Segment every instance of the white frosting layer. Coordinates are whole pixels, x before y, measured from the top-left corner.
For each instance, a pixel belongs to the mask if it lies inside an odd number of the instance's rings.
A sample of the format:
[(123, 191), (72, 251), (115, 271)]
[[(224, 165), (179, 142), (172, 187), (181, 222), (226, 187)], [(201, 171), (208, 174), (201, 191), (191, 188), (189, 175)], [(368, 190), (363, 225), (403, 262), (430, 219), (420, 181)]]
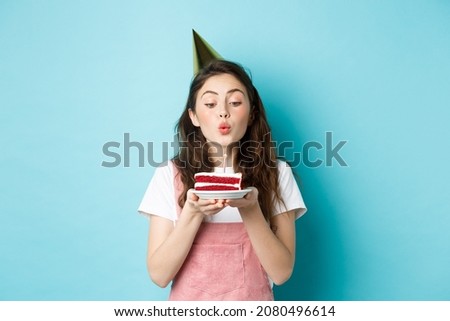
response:
[(233, 184), (215, 183), (209, 183), (197, 182), (199, 183), (195, 183), (194, 188), (200, 187), (211, 186), (220, 186), (233, 187), (238, 189), (240, 188), (240, 184)]

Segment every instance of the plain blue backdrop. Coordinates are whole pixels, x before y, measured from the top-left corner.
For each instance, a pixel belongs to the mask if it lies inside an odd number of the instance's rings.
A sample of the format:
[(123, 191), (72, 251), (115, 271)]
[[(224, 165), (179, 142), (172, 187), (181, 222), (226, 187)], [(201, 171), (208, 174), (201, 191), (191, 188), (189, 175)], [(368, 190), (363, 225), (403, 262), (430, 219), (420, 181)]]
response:
[[(346, 141), (339, 153), (348, 166), (342, 166), (334, 160), (331, 166), (308, 167), (303, 163), (295, 167), (309, 212), (297, 222), (297, 260), (293, 277), (274, 291), (278, 300), (450, 300), (450, 284), (449, 126), (450, 112), (450, 3), (446, 1), (218, 1), (0, 1), (0, 189), (0, 300), (165, 300), (169, 290), (154, 286), (147, 275), (145, 262), (148, 221), (136, 211), (155, 167), (149, 164), (140, 167), (137, 147), (130, 148), (130, 166), (104, 167), (101, 163), (113, 161), (103, 153), (103, 145), (111, 141), (122, 144), (115, 151), (123, 156), (124, 134), (140, 144), (154, 143), (151, 155), (156, 162), (167, 158), (162, 143), (173, 141), (173, 127), (183, 107), (192, 75), (192, 29), (196, 29), (223, 57), (240, 62), (249, 69), (265, 103), (276, 140), (293, 141), (295, 148), (286, 153), (289, 159), (308, 142), (326, 143), (326, 133), (331, 131), (334, 145)], [(324, 149), (309, 154), (310, 160), (325, 159)]]

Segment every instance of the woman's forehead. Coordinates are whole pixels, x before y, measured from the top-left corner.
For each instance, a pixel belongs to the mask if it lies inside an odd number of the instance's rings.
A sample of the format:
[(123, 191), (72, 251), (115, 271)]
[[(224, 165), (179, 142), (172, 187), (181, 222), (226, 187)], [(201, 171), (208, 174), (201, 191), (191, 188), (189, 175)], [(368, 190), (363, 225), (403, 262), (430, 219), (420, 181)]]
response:
[(233, 75), (229, 74), (221, 74), (212, 76), (206, 80), (202, 87), (200, 88), (199, 93), (201, 95), (206, 92), (211, 92), (219, 94), (226, 94), (230, 92), (242, 92), (247, 97), (247, 91), (243, 83), (237, 78)]

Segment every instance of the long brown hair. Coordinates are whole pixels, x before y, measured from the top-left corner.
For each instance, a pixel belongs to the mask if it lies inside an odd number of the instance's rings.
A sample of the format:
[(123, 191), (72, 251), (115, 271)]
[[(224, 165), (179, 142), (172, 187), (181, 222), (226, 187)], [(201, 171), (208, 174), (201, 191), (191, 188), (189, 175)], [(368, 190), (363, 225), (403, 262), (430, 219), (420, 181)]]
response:
[(222, 60), (214, 60), (198, 72), (191, 83), (187, 102), (184, 110), (176, 125), (178, 153), (172, 160), (179, 171), (184, 190), (178, 201), (179, 205), (183, 207), (186, 200), (187, 191), (194, 186), (194, 174), (198, 172), (212, 172), (214, 165), (208, 156), (208, 144), (199, 127), (193, 125), (189, 116), (189, 109), (195, 112), (195, 104), (198, 92), (203, 85), (210, 77), (223, 74), (229, 74), (235, 77), (243, 84), (247, 91), (251, 107), (250, 114), (250, 123), (243, 137), (236, 145), (238, 152), (233, 166), (235, 171), (242, 173), (244, 187), (253, 186), (259, 190), (259, 203), (264, 216), (267, 221), (271, 218), (275, 202), (279, 201), (283, 203), (280, 194), (278, 179), (277, 157), (264, 107), (257, 90), (253, 85), (250, 77), (241, 65), (233, 62)]

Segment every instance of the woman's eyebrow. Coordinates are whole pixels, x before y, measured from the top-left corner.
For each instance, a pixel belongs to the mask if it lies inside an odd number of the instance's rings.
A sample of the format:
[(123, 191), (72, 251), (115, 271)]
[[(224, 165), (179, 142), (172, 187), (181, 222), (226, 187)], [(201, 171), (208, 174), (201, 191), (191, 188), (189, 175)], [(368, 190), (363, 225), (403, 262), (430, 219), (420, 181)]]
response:
[(236, 92), (241, 92), (245, 97), (245, 93), (240, 89), (237, 88), (233, 89), (232, 89), (227, 92), (227, 94), (230, 94)]
[(210, 90), (208, 90), (204, 92), (201, 96), (202, 98), (205, 94), (209, 94), (207, 93), (218, 95), (218, 93)]
[[(241, 89), (235, 88), (230, 90), (227, 93), (227, 95), (231, 94), (235, 92), (240, 92), (245, 96), (244, 92)], [(210, 90), (208, 90), (204, 92), (201, 96), (202, 97), (206, 94), (211, 94), (218, 95), (218, 93), (214, 91)]]

